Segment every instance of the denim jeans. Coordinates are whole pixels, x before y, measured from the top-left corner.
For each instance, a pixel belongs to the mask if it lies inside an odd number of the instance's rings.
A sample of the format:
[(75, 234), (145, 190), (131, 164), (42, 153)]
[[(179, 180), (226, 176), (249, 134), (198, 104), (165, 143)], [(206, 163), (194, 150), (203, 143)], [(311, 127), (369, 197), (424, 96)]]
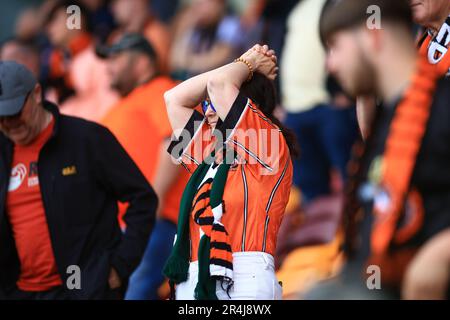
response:
[(286, 118), (285, 125), (291, 129), (297, 137), (300, 149), (300, 157), (294, 161), (294, 184), (300, 188), (305, 201), (309, 201), (319, 196), (330, 194), (330, 172), (331, 168), (337, 169), (345, 180), (346, 174), (346, 165), (350, 158), (351, 150), (358, 133), (355, 108), (340, 109), (327, 105), (319, 105), (307, 111), (298, 113), (288, 113)]
[(155, 300), (159, 299), (158, 293), (158, 289), (164, 281), (164, 277), (162, 274), (163, 267), (171, 252), (177, 228), (173, 222), (163, 219), (157, 219), (147, 247), (141, 262), (130, 278), (128, 289), (125, 298), (127, 300)]

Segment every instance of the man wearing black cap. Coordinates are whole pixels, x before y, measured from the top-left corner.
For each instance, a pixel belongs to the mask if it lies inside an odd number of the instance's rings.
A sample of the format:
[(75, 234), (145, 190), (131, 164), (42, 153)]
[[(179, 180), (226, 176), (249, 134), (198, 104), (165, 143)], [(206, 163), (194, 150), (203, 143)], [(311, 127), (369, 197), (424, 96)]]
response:
[[(12, 61), (0, 62), (0, 271), (0, 295), (10, 299), (101, 299), (118, 298), (125, 290), (130, 275), (141, 259), (153, 224), (157, 203), (157, 196), (137, 167), (110, 132), (102, 126), (76, 118), (60, 115), (56, 106), (42, 99), (41, 87), (28, 69)], [(129, 202), (129, 206), (124, 218), (129, 227), (122, 236), (117, 220), (117, 201)]]
[(165, 92), (169, 90), (175, 86), (175, 82), (168, 77), (160, 74), (156, 63), (154, 50), (151, 45), (141, 34), (131, 33), (125, 35), (109, 48), (98, 48), (97, 53), (102, 57), (106, 58), (112, 81), (111, 86), (118, 91), (123, 97), (117, 104), (112, 107), (101, 123), (109, 128), (142, 171), (144, 175), (154, 188), (160, 200), (161, 205), (158, 211), (158, 218), (141, 264), (130, 279), (130, 283), (126, 299), (156, 299), (161, 298), (158, 293), (158, 289), (163, 282), (162, 269), (170, 253), (175, 235), (179, 204), (183, 188), (187, 181), (187, 173), (172, 162), (166, 151), (172, 131), (168, 118), (163, 96)]
[(108, 59), (108, 68), (111, 78), (111, 87), (119, 93), (123, 97), (127, 96), (134, 88), (140, 84), (146, 83), (159, 73), (158, 67), (156, 62), (157, 58), (155, 51), (150, 43), (140, 33), (128, 33), (123, 36), (115, 43), (111, 47), (101, 46), (96, 47), (96, 52), (99, 57), (104, 59)]

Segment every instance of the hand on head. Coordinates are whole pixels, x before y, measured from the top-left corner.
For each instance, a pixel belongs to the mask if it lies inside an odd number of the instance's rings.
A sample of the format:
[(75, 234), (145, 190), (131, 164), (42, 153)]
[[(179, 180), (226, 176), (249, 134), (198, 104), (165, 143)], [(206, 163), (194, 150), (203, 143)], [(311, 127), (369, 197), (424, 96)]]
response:
[(256, 44), (254, 46), (241, 56), (241, 58), (247, 60), (252, 66), (254, 72), (258, 72), (264, 75), (271, 80), (275, 80), (279, 68), (277, 66), (277, 57), (274, 50), (270, 49), (267, 45), (262, 45)]

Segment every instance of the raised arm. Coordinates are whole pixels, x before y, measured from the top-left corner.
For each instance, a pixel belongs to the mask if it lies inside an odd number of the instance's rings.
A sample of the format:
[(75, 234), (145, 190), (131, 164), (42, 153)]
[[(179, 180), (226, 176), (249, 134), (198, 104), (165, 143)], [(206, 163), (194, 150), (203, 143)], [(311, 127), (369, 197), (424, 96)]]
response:
[(224, 119), (228, 113), (232, 103), (236, 97), (240, 87), (249, 77), (250, 69), (254, 72), (260, 72), (272, 79), (274, 79), (278, 70), (276, 66), (276, 58), (275, 53), (266, 46), (256, 45), (240, 57), (249, 63), (250, 67), (242, 62), (228, 64), (224, 66), (191, 78), (183, 82), (174, 88), (166, 92), (164, 96), (170, 121), (175, 134), (185, 127), (193, 113), (193, 109), (209, 96), (217, 111), (220, 118)]
[(224, 120), (238, 95), (242, 84), (252, 76), (251, 72), (258, 72), (263, 74), (270, 79), (275, 79), (278, 69), (276, 63), (277, 59), (273, 50), (269, 50), (268, 46), (255, 45), (255, 46), (242, 55), (237, 63), (233, 63), (216, 70), (208, 79), (207, 90), (209, 96), (220, 118)]

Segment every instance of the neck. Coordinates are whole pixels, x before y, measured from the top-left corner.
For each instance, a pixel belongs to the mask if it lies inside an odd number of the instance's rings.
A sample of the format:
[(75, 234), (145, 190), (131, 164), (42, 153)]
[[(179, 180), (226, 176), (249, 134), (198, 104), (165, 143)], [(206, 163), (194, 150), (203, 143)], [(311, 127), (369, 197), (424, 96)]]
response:
[(428, 26), (434, 34), (435, 33), (439, 32), (439, 31), (446, 20), (450, 15), (450, 3), (449, 5), (449, 9), (445, 11), (442, 12), (445, 12), (438, 17), (435, 21), (429, 23)]
[(31, 129), (32, 130), (31, 137), (24, 141), (20, 141), (14, 142), (19, 145), (26, 146), (32, 144), (38, 137), (47, 127), (51, 121), (53, 117), (53, 115), (48, 111), (44, 109), (42, 105), (39, 105), (37, 110), (38, 110), (33, 116), (35, 117), (37, 122), (36, 126)]
[(148, 72), (144, 74), (139, 78), (139, 79), (136, 84), (135, 88), (136, 88), (142, 85), (147, 83), (155, 77), (157, 75), (153, 72)]
[(42, 111), (40, 115), (39, 114), (40, 123), (41, 125), (39, 129), (39, 133), (40, 133), (48, 126), (51, 121), (53, 117), (53, 115), (47, 110), (42, 107)]
[(399, 56), (403, 58), (399, 59), (383, 59), (378, 74), (377, 88), (378, 94), (386, 102), (390, 102), (396, 99), (408, 86), (416, 69), (417, 59), (417, 55), (414, 49), (406, 50), (404, 47), (402, 51), (397, 51), (396, 55), (391, 55), (391, 57)]

